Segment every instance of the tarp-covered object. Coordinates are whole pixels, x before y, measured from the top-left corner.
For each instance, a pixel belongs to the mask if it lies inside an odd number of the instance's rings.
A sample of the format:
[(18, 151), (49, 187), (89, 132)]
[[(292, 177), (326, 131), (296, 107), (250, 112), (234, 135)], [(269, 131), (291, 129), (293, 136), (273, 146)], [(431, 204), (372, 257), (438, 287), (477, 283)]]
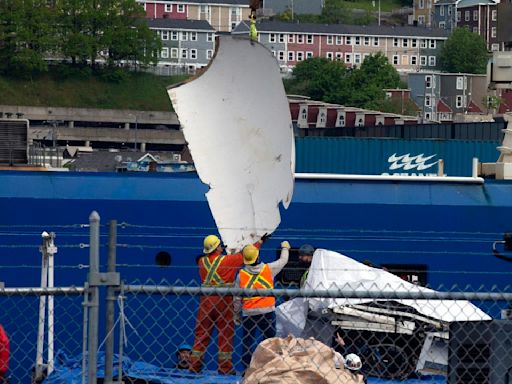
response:
[[(330, 289), (337, 289), (360, 292), (434, 292), (433, 290), (410, 283), (393, 274), (382, 269), (370, 267), (342, 254), (322, 249), (317, 249), (314, 254), (309, 273), (304, 288), (321, 290)], [(312, 298), (298, 298), (285, 302), (276, 308), (277, 324), (277, 334), (281, 336), (292, 335), (301, 336), (306, 324), (308, 309), (319, 312), (325, 309), (335, 310), (340, 307), (372, 302), (378, 300), (373, 298), (350, 299)], [(404, 299), (395, 301), (413, 308), (422, 315), (445, 322), (490, 320), (492, 318), (467, 300), (449, 300), (421, 299), (417, 300)]]
[(258, 239), (266, 232), (272, 233), (280, 223), (279, 203), (287, 208), (292, 198), (294, 178), (294, 147), (293, 130), (289, 108), (277, 61), (263, 45), (241, 37), (219, 36), (217, 44), (217, 52), (206, 71), (191, 81), (167, 90), (178, 117), (200, 179), (211, 187), (206, 196), (221, 237), (229, 249), (238, 249)]
[(312, 338), (308, 339), (290, 337), (284, 338), (273, 338), (267, 339), (260, 343), (252, 356), (251, 363), (245, 374), (244, 384), (286, 384), (290, 383), (299, 384), (356, 384), (364, 382), (362, 375), (353, 373), (343, 368), (336, 369), (334, 359), (334, 350), (322, 343)]

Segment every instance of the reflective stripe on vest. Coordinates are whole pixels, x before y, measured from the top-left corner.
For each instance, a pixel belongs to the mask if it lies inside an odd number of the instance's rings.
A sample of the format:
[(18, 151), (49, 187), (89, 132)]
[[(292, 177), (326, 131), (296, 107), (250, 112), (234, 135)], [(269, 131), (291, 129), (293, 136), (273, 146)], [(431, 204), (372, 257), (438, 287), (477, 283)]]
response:
[[(270, 267), (266, 264), (265, 264), (259, 274), (252, 274), (243, 269), (240, 270), (240, 287), (248, 289), (273, 289), (274, 285), (272, 273)], [(269, 296), (271, 297), (244, 297), (242, 300), (242, 305), (243, 309), (250, 309), (271, 307), (275, 305), (275, 297)]]
[(225, 256), (219, 256), (214, 259), (213, 263), (211, 263), (207, 256), (202, 258), (203, 265), (207, 273), (206, 277), (201, 286), (220, 286), (224, 285), (224, 282), (220, 276), (217, 272), (217, 270)]

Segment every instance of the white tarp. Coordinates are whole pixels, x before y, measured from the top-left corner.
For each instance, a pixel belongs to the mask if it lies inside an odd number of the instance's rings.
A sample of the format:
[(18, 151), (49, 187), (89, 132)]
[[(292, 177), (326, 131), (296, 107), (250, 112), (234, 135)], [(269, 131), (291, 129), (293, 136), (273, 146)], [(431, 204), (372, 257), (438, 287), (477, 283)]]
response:
[(293, 130), (289, 108), (277, 61), (263, 45), (255, 42), (251, 44), (247, 38), (220, 35), (217, 45), (217, 51), (208, 69), (192, 81), (168, 90), (172, 103), (177, 114), (200, 178), (210, 189), (206, 196), (221, 237), (229, 249), (239, 249), (244, 245), (257, 239), (266, 232), (272, 233), (280, 223), (279, 205), (281, 201), (286, 209), (292, 198), (294, 179), (294, 145)]
[[(304, 289), (340, 289), (361, 292), (434, 292), (433, 290), (412, 284), (391, 273), (381, 269), (370, 267), (339, 253), (322, 249), (317, 249), (314, 254), (312, 263)], [(306, 322), (307, 306), (318, 313), (323, 309), (371, 302), (377, 300), (373, 298), (351, 299), (309, 298), (311, 299), (294, 299), (279, 306), (276, 310), (279, 335), (291, 334), (301, 336), (296, 330), (303, 329)], [(431, 318), (447, 322), (458, 321), (470, 321), (489, 320), (492, 318), (467, 300), (449, 300), (423, 299), (417, 300), (403, 299), (395, 301), (415, 309), (420, 313)]]

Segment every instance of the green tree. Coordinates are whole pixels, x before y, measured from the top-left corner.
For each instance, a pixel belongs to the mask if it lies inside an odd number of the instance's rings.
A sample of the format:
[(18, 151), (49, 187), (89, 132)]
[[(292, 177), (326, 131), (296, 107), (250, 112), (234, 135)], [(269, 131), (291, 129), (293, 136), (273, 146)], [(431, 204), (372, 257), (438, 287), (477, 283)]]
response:
[(391, 88), (398, 88), (401, 84), (399, 75), (395, 68), (390, 64), (386, 56), (380, 52), (376, 54), (368, 56), (363, 62), (360, 67), (354, 68), (350, 74), (348, 83), (346, 85), (350, 90), (346, 103), (352, 106), (364, 108), (378, 108), (379, 104), (385, 97), (384, 89)]
[(293, 78), (285, 83), (288, 93), (305, 95), (317, 100), (335, 103), (339, 103), (343, 100), (347, 70), (344, 64), (338, 61), (333, 61), (323, 58), (311, 58), (296, 65), (293, 71)]
[(350, 9), (346, 6), (342, 0), (326, 0), (322, 12), (320, 19), (321, 23), (332, 24), (350, 24), (352, 20), (352, 14)]
[(486, 73), (487, 62), (489, 57), (486, 44), (483, 37), (470, 31), (467, 27), (462, 28), (457, 28), (444, 44), (441, 51), (440, 58), (441, 67), (444, 71), (456, 73), (470, 73), (481, 74)]
[(44, 0), (6, 0), (0, 2), (0, 57), (0, 72), (21, 77), (29, 77), (38, 72), (48, 70), (45, 58), (49, 53), (55, 51), (56, 34), (54, 26), (55, 14), (52, 3)]

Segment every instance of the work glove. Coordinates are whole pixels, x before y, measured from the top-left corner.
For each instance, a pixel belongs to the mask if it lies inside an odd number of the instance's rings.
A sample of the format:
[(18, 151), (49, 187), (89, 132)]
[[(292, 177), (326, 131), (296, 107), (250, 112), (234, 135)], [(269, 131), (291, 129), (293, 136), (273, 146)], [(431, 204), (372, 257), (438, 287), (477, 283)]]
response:
[(241, 324), (240, 314), (239, 313), (235, 313), (233, 319), (234, 323), (236, 326), (240, 326)]
[(265, 243), (267, 240), (271, 238), (272, 234), (266, 233), (263, 236), (262, 234), (261, 241), (263, 243)]
[(283, 241), (281, 244), (281, 248), (286, 249), (290, 249), (291, 247), (288, 241)]

